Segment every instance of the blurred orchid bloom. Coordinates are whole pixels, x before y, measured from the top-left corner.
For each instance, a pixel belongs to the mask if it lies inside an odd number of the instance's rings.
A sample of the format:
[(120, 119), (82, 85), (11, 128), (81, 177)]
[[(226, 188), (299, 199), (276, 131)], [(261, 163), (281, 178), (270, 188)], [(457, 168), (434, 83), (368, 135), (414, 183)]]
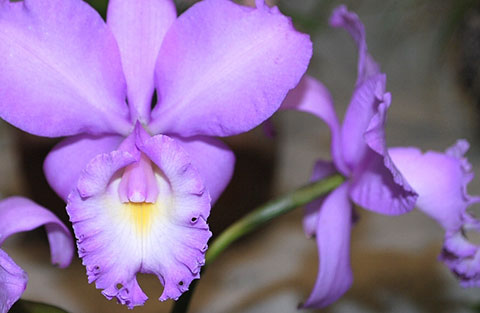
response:
[(418, 192), (419, 196), (416, 207), (437, 221), (445, 229), (444, 246), (439, 258), (458, 278), (462, 287), (480, 287), (480, 246), (468, 241), (466, 234), (468, 230), (480, 231), (480, 221), (470, 214), (467, 210), (472, 204), (480, 202), (480, 196), (470, 196), (467, 191), (467, 186), (474, 176), (471, 165), (464, 156), (470, 146), (466, 140), (458, 140), (454, 146), (447, 149), (445, 153), (430, 151), (423, 153), (418, 149), (413, 147), (397, 147), (389, 149), (392, 159), (414, 189)]
[(307, 235), (316, 237), (320, 259), (318, 276), (313, 290), (303, 307), (325, 307), (338, 299), (350, 288), (353, 278), (350, 262), (350, 236), (352, 224), (352, 203), (377, 213), (389, 215), (399, 215), (413, 210), (417, 195), (392, 161), (387, 149), (384, 129), (387, 111), (390, 105), (391, 98), (390, 93), (386, 92), (386, 77), (368, 53), (366, 44), (364, 27), (357, 15), (347, 10), (344, 5), (335, 9), (330, 19), (330, 24), (334, 27), (341, 27), (347, 30), (355, 41), (359, 49), (358, 76), (354, 92), (344, 118), (343, 125), (339, 123), (329, 91), (320, 82), (306, 76), (295, 90), (291, 91), (281, 108), (303, 111), (312, 114), (324, 120), (330, 128), (332, 137), (332, 151), (333, 162), (319, 160), (315, 165), (311, 180), (316, 181), (338, 172), (343, 174), (348, 179), (330, 194), (308, 205), (303, 227)]
[[(17, 233), (32, 230), (40, 226), (45, 225), (46, 230), (50, 246), (52, 264), (58, 265), (59, 267), (63, 268), (69, 265), (72, 259), (74, 251), (73, 241), (70, 232), (62, 222), (52, 213), (46, 209), (27, 199), (19, 197), (13, 197), (0, 201), (0, 246), (10, 236)], [(27, 273), (20, 268), (8, 255), (7, 253), (0, 249), (0, 313), (7, 313), (11, 307), (20, 297), (23, 293), (26, 287), (28, 279)]]
[[(312, 53), (309, 36), (296, 32), (290, 21), (275, 8), (270, 8), (261, 0), (256, 1), (256, 8), (243, 7), (227, 0), (207, 0), (197, 3), (177, 18), (173, 0), (110, 0), (106, 22), (87, 4), (79, 0), (26, 0), (18, 3), (2, 0), (0, 4), (0, 117), (21, 129), (36, 135), (52, 137), (71, 136), (58, 144), (48, 156), (43, 167), (51, 187), (65, 200), (77, 239), (79, 253), (87, 270), (88, 279), (109, 299), (114, 298), (131, 308), (144, 303), (147, 298), (137, 283), (136, 273), (156, 274), (165, 288), (159, 300), (177, 299), (199, 275), (210, 234), (206, 221), (212, 204), (226, 187), (233, 173), (234, 155), (224, 144), (211, 136), (228, 136), (247, 131), (261, 123), (277, 110), (289, 90), (295, 87), (306, 70)], [(154, 87), (158, 101), (151, 110)]]
[(310, 77), (305, 77), (289, 95), (281, 108), (307, 112), (324, 120), (331, 129), (333, 162), (317, 161), (312, 176), (313, 182), (340, 171), (347, 178), (346, 182), (330, 194), (307, 206), (304, 227), (307, 236), (316, 236), (320, 260), (318, 276), (313, 291), (303, 307), (325, 307), (340, 298), (351, 286), (353, 279), (350, 263), (350, 232), (352, 224), (352, 203), (379, 213), (394, 215), (407, 212), (415, 206), (434, 219), (446, 230), (444, 246), (440, 258), (460, 280), (462, 287), (480, 286), (480, 247), (469, 242), (465, 235), (467, 229), (480, 230), (480, 222), (467, 212), (468, 206), (480, 201), (480, 197), (467, 195), (467, 185), (473, 177), (470, 164), (464, 156), (469, 147), (466, 141), (460, 140), (444, 153), (430, 151), (423, 154), (419, 149), (412, 147), (398, 147), (387, 149), (384, 132), (387, 111), (391, 99), (390, 94), (385, 92), (385, 75), (380, 73), (378, 66), (367, 52), (364, 27), (357, 15), (341, 6), (334, 10), (330, 22), (332, 26), (345, 28), (355, 40), (359, 49), (358, 77), (355, 90), (342, 126), (339, 125), (329, 91), (322, 84)]

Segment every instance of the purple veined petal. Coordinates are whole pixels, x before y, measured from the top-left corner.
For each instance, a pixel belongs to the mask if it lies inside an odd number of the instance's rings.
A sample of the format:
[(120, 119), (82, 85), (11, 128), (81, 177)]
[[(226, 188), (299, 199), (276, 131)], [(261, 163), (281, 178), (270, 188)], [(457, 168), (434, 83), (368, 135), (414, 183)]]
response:
[[(303, 219), (303, 228), (305, 233), (308, 238), (313, 237), (316, 233), (317, 226), (318, 222), (319, 209), (324, 201), (326, 197), (321, 197), (310, 203), (305, 206), (305, 215)], [(314, 182), (325, 178), (336, 173), (337, 171), (335, 166), (332, 162), (328, 162), (323, 160), (318, 160), (315, 164), (313, 169), (311, 181)]]
[(52, 263), (57, 265), (62, 268), (68, 266), (72, 260), (74, 249), (72, 238), (70, 232), (66, 227), (52, 212), (28, 199), (20, 197), (11, 197), (0, 201), (0, 245), (10, 236), (17, 233), (32, 230), (40, 226), (45, 225), (48, 239), (50, 244), (51, 258)]
[(247, 131), (263, 122), (277, 110), (289, 90), (296, 86), (306, 70), (312, 54), (312, 44), (308, 36), (297, 32), (289, 19), (281, 14), (277, 8), (268, 8), (259, 0), (257, 9), (240, 6), (231, 1), (219, 0), (206, 0), (195, 4), (174, 22), (166, 35), (160, 51), (156, 68), (156, 86), (159, 97), (159, 102), (152, 112), (152, 121), (149, 126), (151, 133), (173, 133), (185, 137), (198, 135), (227, 136)]
[(297, 110), (312, 114), (323, 120), (330, 128), (332, 140), (331, 148), (332, 152), (332, 156), (336, 166), (342, 174), (347, 175), (349, 174), (349, 170), (343, 160), (341, 149), (340, 127), (337, 115), (335, 111), (334, 103), (329, 91), (322, 83), (312, 77), (305, 75), (297, 86), (289, 92), (281, 106), (280, 110)]
[(45, 160), (44, 165), (44, 173), (50, 185), (60, 197), (66, 201), (69, 193), (76, 187), (81, 172), (89, 162), (97, 155), (110, 152), (116, 149), (122, 141), (122, 137), (117, 135), (94, 136), (88, 135), (77, 135), (63, 140), (53, 148)]
[(132, 122), (138, 120), (145, 125), (149, 122), (152, 96), (154, 88), (154, 70), (159, 50), (165, 34), (172, 23), (177, 18), (175, 5), (172, 0), (110, 0), (108, 6), (107, 23), (114, 35), (119, 46), (124, 71), (127, 83), (128, 99)]
[(235, 157), (232, 151), (222, 141), (209, 137), (200, 136), (188, 138), (183, 138), (172, 136), (172, 137), (189, 155), (192, 160), (192, 164), (199, 172), (209, 192), (213, 205), (220, 196), (232, 178), (235, 164)]
[(0, 251), (0, 313), (7, 313), (10, 309), (13, 304), (19, 299), (25, 290), (27, 285), (28, 280), (28, 276), (26, 272), (21, 269), (1, 248)]
[(358, 69), (357, 86), (362, 83), (371, 76), (379, 74), (380, 70), (379, 66), (369, 54), (366, 41), (365, 28), (358, 16), (353, 12), (348, 11), (346, 5), (341, 5), (334, 10), (329, 21), (331, 26), (344, 28), (352, 37), (357, 44), (359, 56), (358, 57)]
[(21, 2), (1, 1), (0, 6), (0, 80), (0, 117), (17, 127), (32, 134), (51, 137), (71, 135), (85, 132), (93, 134), (106, 132), (127, 133), (132, 127), (128, 120), (128, 109), (125, 103), (126, 86), (122, 71), (118, 48), (111, 32), (96, 11), (81, 0), (26, 0)]
[(393, 215), (403, 214), (413, 209), (418, 196), (398, 169), (388, 154), (385, 137), (385, 124), (387, 112), (390, 102), (390, 95), (386, 94), (382, 102), (378, 104), (377, 110), (375, 114), (372, 118), (364, 134), (364, 140), (367, 146), (366, 152), (362, 159), (361, 163), (357, 164), (352, 175), (351, 182), (350, 196), (357, 205), (380, 214)]
[(137, 146), (143, 156), (147, 157), (155, 174), (155, 178), (158, 189), (157, 198), (154, 202), (123, 202), (119, 195), (119, 188), (123, 179), (131, 179), (123, 176), (125, 169), (139, 161), (127, 151), (116, 151), (98, 157), (91, 161), (79, 180), (79, 189), (70, 194), (67, 207), (77, 239), (79, 253), (87, 270), (89, 282), (95, 282), (97, 287), (109, 299), (115, 298), (121, 303), (131, 308), (142, 304), (148, 299), (136, 281), (136, 273), (148, 273), (157, 275), (164, 286), (164, 290), (159, 300), (176, 299), (189, 287), (192, 280), (197, 278), (204, 261), (207, 242), (211, 235), (206, 222), (210, 209), (210, 198), (197, 171), (193, 166), (188, 154), (172, 139), (163, 135), (153, 137), (140, 133), (143, 129), (137, 127)]
[(304, 308), (322, 308), (327, 306), (335, 301), (343, 295), (350, 287), (353, 281), (353, 277), (350, 262), (350, 235), (352, 224), (352, 208), (348, 198), (348, 183), (344, 183), (331, 193), (325, 200), (319, 210), (316, 238), (319, 256), (319, 267), (317, 279), (314, 287), (308, 299), (303, 305)]

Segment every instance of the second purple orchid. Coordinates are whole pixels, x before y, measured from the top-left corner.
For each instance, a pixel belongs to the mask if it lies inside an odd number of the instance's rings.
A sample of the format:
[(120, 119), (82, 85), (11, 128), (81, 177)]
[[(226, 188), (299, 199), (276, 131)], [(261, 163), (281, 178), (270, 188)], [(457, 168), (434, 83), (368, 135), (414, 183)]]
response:
[(473, 177), (470, 165), (464, 156), (468, 148), (468, 143), (462, 139), (444, 153), (430, 151), (424, 154), (419, 149), (411, 147), (388, 148), (386, 143), (385, 128), (387, 113), (392, 97), (386, 90), (386, 75), (380, 72), (379, 66), (368, 53), (364, 26), (356, 14), (348, 11), (343, 5), (333, 11), (329, 25), (346, 29), (358, 45), (358, 76), (353, 94), (342, 124), (339, 123), (329, 91), (320, 82), (306, 76), (295, 90), (291, 92), (282, 106), (283, 110), (298, 110), (312, 114), (322, 119), (330, 127), (332, 140), (331, 151), (333, 162), (319, 160), (314, 166), (312, 181), (317, 181), (338, 172), (347, 177), (346, 181), (330, 194), (307, 205), (304, 221), (304, 229), (307, 236), (315, 236), (320, 260), (316, 283), (304, 307), (319, 308), (326, 307), (340, 298), (352, 286), (353, 278), (350, 262), (350, 238), (353, 221), (353, 205), (386, 215), (396, 215), (409, 212), (415, 206), (437, 221), (446, 230), (444, 245), (440, 258), (460, 280), (462, 287), (480, 286), (480, 248), (466, 239), (465, 230), (480, 230), (480, 223), (466, 210), (470, 205), (480, 201), (480, 197), (473, 197), (467, 194), (467, 185)]

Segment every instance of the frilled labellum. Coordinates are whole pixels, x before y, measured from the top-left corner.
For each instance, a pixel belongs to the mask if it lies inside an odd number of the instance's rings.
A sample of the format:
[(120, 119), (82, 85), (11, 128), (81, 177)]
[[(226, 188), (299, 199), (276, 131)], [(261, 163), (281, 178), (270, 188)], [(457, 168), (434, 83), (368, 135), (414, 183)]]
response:
[(120, 145), (119, 149), (108, 154), (102, 154), (92, 160), (82, 174), (76, 190), (70, 194), (67, 207), (78, 242), (79, 253), (87, 270), (89, 282), (95, 282), (97, 286), (108, 299), (116, 298), (119, 302), (130, 307), (143, 304), (147, 298), (137, 283), (136, 273), (151, 273), (157, 275), (164, 287), (160, 300), (177, 299), (189, 286), (192, 280), (199, 277), (200, 269), (204, 263), (207, 242), (211, 235), (206, 222), (210, 208), (210, 198), (196, 169), (192, 164), (188, 154), (172, 139), (164, 135), (150, 137), (138, 123), (134, 132)]

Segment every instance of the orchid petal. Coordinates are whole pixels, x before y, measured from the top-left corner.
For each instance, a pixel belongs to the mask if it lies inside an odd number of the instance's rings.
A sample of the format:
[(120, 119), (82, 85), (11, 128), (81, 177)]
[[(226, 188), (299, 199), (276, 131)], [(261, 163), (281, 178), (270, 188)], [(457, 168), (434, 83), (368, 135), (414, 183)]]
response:
[(348, 31), (358, 46), (358, 76), (355, 90), (345, 115), (342, 130), (341, 148), (345, 162), (350, 169), (354, 169), (361, 160), (362, 160), (368, 149), (363, 139), (363, 135), (374, 115), (379, 102), (384, 98), (386, 91), (386, 76), (380, 73), (379, 67), (374, 61), (368, 53), (364, 26), (356, 14), (347, 10), (346, 6), (342, 5), (334, 10), (330, 19), (330, 25), (334, 27), (341, 27)]
[(152, 112), (152, 121), (149, 126), (152, 133), (172, 133), (185, 137), (197, 135), (228, 136), (247, 131), (258, 125), (272, 115), (279, 107), (289, 90), (296, 86), (307, 68), (312, 52), (312, 45), (308, 36), (295, 31), (290, 20), (281, 14), (277, 8), (269, 8), (263, 5), (257, 9), (240, 6), (231, 1), (219, 0), (206, 0), (195, 4), (174, 22), (166, 35), (159, 54), (156, 71), (156, 86), (160, 101)]
[(365, 31), (365, 27), (359, 18), (356, 13), (348, 11), (346, 5), (341, 5), (334, 10), (329, 20), (331, 27), (341, 27), (348, 31), (356, 43), (358, 48), (358, 69), (357, 86), (363, 83), (367, 79), (374, 75), (379, 74), (380, 70), (379, 66), (368, 53)]
[(480, 247), (468, 241), (464, 233), (471, 228), (479, 231), (480, 221), (476, 220), (467, 210), (469, 206), (480, 201), (480, 196), (473, 197), (467, 194), (467, 185), (473, 178), (471, 167), (464, 155), (468, 149), (469, 145), (465, 140), (459, 140), (454, 147), (448, 149), (446, 153), (441, 153), (433, 151), (422, 153), (419, 149), (411, 147), (405, 148), (400, 147), (389, 149), (392, 159), (412, 186), (420, 194), (416, 205), (420, 210), (434, 219), (446, 230), (444, 247), (440, 258), (453, 272), (460, 280), (461, 285), (465, 287), (480, 287)]
[(379, 104), (390, 99), (384, 99), (390, 95), (385, 93), (386, 76), (382, 74), (373, 77), (367, 80), (354, 91), (351, 101), (347, 109), (341, 131), (341, 148), (343, 157), (347, 166), (352, 170), (356, 168), (364, 160), (369, 148), (363, 137), (373, 117), (377, 114)]
[(188, 153), (192, 161), (193, 166), (198, 170), (209, 192), (213, 205), (220, 196), (232, 178), (235, 164), (235, 157), (232, 151), (221, 141), (213, 138), (200, 136), (188, 138), (173, 137), (176, 142), (180, 144), (184, 150)]
[(172, 0), (110, 0), (108, 7), (107, 22), (118, 43), (127, 84), (128, 94), (128, 101), (131, 113), (131, 118), (133, 122), (138, 119), (145, 124), (149, 122), (152, 97), (154, 86), (154, 73), (155, 63), (165, 34), (172, 23), (176, 18), (176, 12), (175, 5)]
[(437, 221), (445, 230), (459, 230), (463, 225), (467, 207), (472, 204), (472, 199), (466, 192), (466, 186), (473, 176), (471, 172), (465, 170), (462, 159), (447, 154), (431, 151), (424, 153), (419, 149), (411, 147), (405, 148), (396, 147), (388, 150), (395, 164), (414, 189), (419, 195), (416, 205), (419, 209)]
[(351, 186), (350, 195), (353, 201), (360, 206), (378, 213), (390, 215), (397, 215), (405, 213), (413, 209), (416, 200), (418, 196), (396, 167), (389, 155), (387, 150), (385, 136), (385, 124), (387, 112), (390, 102), (390, 97), (388, 93), (378, 105), (377, 110), (371, 119), (369, 124), (364, 134), (364, 141), (367, 146), (367, 150), (362, 158), (362, 163), (356, 165), (351, 181)]
[(136, 273), (152, 273), (157, 275), (164, 286), (164, 290), (160, 300), (177, 299), (187, 289), (192, 280), (199, 277), (200, 268), (204, 262), (207, 241), (211, 235), (206, 222), (210, 209), (210, 199), (197, 171), (193, 166), (188, 154), (172, 139), (162, 134), (148, 139), (146, 134), (136, 133), (137, 147), (152, 163), (158, 190), (156, 202), (122, 202), (119, 195), (119, 186), (124, 178), (121, 174), (129, 166), (139, 161), (131, 153), (124, 151), (114, 151), (108, 154), (101, 155), (92, 160), (80, 177), (78, 189), (70, 194), (67, 207), (78, 242), (79, 252), (87, 269), (89, 282), (95, 282), (98, 289), (109, 299), (115, 298), (130, 308), (144, 303), (147, 298), (137, 283)]
[[(305, 215), (303, 219), (303, 228), (305, 233), (307, 237), (313, 237), (316, 233), (318, 222), (319, 209), (324, 201), (326, 196), (323, 196), (310, 203), (305, 206)], [(332, 162), (322, 161), (324, 160), (319, 160), (315, 163), (311, 179), (312, 182), (316, 182), (336, 173), (337, 172), (335, 166)]]
[(347, 175), (350, 171), (344, 163), (341, 151), (340, 125), (334, 107), (334, 103), (329, 91), (322, 83), (307, 75), (305, 75), (297, 86), (289, 92), (280, 109), (283, 110), (296, 110), (312, 114), (323, 120), (329, 127), (331, 132), (332, 142), (331, 151), (332, 149), (332, 156), (336, 166), (343, 174)]
[(210, 195), (204, 184), (199, 172), (195, 167), (193, 161), (183, 148), (174, 140), (167, 136), (158, 135), (147, 140), (140, 149), (162, 170), (168, 179), (175, 197), (175, 205), (171, 208), (172, 216), (170, 237), (175, 233), (174, 238), (167, 238), (167, 232), (164, 233), (165, 246), (172, 249), (170, 257), (159, 256), (173, 268), (171, 269), (164, 268), (152, 260), (143, 264), (145, 271), (159, 273), (163, 279), (165, 288), (160, 300), (165, 300), (171, 298), (176, 300), (188, 287), (193, 279), (199, 278), (201, 267), (204, 263), (208, 240), (211, 236), (206, 221), (210, 213)]
[(27, 285), (28, 279), (27, 273), (22, 270), (4, 251), (0, 249), (0, 313), (7, 313), (10, 309), (13, 304), (19, 299), (25, 290)]
[(63, 268), (69, 265), (72, 259), (74, 250), (71, 234), (64, 224), (51, 212), (28, 199), (20, 197), (12, 197), (0, 201), (0, 245), (11, 235), (20, 232), (32, 230), (40, 226), (45, 225), (48, 239), (50, 244), (51, 258), (52, 263), (58, 265)]
[(115, 135), (108, 135), (97, 137), (86, 135), (80, 135), (68, 138), (62, 141), (53, 148), (47, 156), (44, 163), (44, 172), (48, 182), (52, 188), (60, 197), (66, 201), (69, 194), (76, 185), (82, 171), (89, 162), (97, 155), (110, 152), (116, 149), (121, 142), (122, 137)]
[(390, 159), (386, 146), (384, 130), (387, 110), (390, 104), (391, 98), (390, 94), (386, 92), (386, 75), (380, 73), (379, 67), (368, 53), (364, 26), (356, 14), (347, 10), (345, 6), (340, 6), (334, 10), (329, 23), (334, 27), (342, 27), (348, 31), (358, 46), (359, 54), (357, 83), (341, 129), (341, 149), (345, 164), (352, 172), (350, 196), (355, 203), (365, 208), (379, 213), (393, 215), (402, 214), (412, 209), (417, 196)]
[(350, 262), (350, 235), (352, 223), (352, 208), (348, 196), (348, 183), (344, 183), (331, 193), (325, 200), (320, 208), (316, 233), (319, 257), (319, 267), (317, 279), (314, 287), (308, 299), (303, 306), (306, 308), (321, 308), (327, 306), (335, 301), (345, 293), (350, 287), (353, 281), (353, 277)]
[(125, 86), (118, 49), (115, 40), (98, 13), (84, 2), (79, 0), (26, 0), (20, 2), (4, 1), (0, 2), (0, 83), (0, 117), (17, 127), (36, 135), (55, 137), (76, 134), (84, 132), (93, 133), (113, 132), (126, 133), (131, 127), (128, 121), (128, 109), (125, 103)]

